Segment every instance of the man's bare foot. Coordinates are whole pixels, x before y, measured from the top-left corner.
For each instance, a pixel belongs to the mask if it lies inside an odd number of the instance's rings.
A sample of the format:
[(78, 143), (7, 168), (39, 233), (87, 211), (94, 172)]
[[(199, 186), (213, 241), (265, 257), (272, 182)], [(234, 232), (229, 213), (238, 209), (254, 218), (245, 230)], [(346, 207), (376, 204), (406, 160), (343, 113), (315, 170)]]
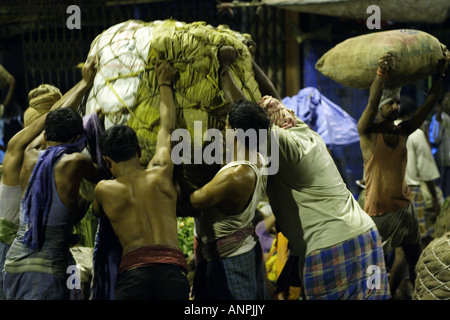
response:
[(237, 57), (237, 50), (231, 46), (224, 46), (219, 49), (218, 57), (221, 67), (221, 68), (228, 67), (234, 62), (236, 61)]

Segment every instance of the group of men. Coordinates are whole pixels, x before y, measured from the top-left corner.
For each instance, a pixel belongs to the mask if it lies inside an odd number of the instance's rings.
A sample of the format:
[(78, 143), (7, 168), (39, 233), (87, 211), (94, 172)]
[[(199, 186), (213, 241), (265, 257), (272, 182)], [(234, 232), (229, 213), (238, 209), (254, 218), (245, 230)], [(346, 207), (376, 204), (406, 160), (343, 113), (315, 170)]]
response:
[[(114, 299), (184, 300), (193, 295), (194, 299), (260, 300), (269, 298), (262, 250), (252, 222), (258, 205), (266, 193), (278, 228), (289, 241), (294, 272), (300, 280), (304, 299), (387, 299), (391, 297), (384, 255), (390, 249), (403, 245), (413, 281), (414, 267), (420, 253), (420, 234), (415, 211), (410, 202), (409, 190), (405, 182), (406, 137), (420, 126), (438, 98), (447, 64), (448, 56), (438, 66), (436, 79), (424, 105), (408, 120), (396, 125), (392, 122), (398, 117), (398, 104), (394, 95), (384, 88), (384, 82), (395, 61), (390, 55), (381, 57), (377, 74), (371, 88), (369, 102), (358, 124), (366, 174), (366, 199), (364, 209), (360, 206), (346, 186), (322, 138), (285, 107), (269, 79), (252, 60), (254, 74), (264, 97), (258, 103), (248, 100), (236, 84), (230, 71), (238, 53), (233, 47), (224, 46), (217, 51), (220, 63), (219, 84), (229, 102), (225, 129), (233, 157), (224, 163), (212, 180), (191, 194), (183, 194), (175, 180), (171, 133), (177, 126), (173, 85), (178, 71), (167, 62), (156, 61), (155, 69), (160, 97), (159, 111), (161, 119), (154, 156), (144, 169), (140, 162), (141, 151), (135, 131), (125, 125), (115, 125), (104, 131), (99, 138), (100, 156), (113, 178), (105, 179), (100, 166), (81, 153), (87, 142), (83, 120), (75, 110), (94, 81), (96, 59), (90, 59), (82, 71), (83, 79), (54, 104), (49, 112), (41, 115), (12, 138), (6, 150), (0, 196), (0, 234), (8, 234), (0, 240), (3, 274), (0, 292), (7, 299), (70, 299), (66, 281), (71, 228), (86, 213), (86, 203), (78, 196), (82, 178), (96, 183), (92, 208), (96, 217), (107, 217), (123, 249)], [(196, 217), (195, 232), (196, 273), (192, 292), (187, 278), (188, 266), (178, 243), (177, 216), (180, 208)], [(275, 144), (279, 159), (278, 172), (267, 175), (267, 160), (271, 155), (261, 153), (258, 146)], [(258, 136), (257, 146), (242, 138), (238, 131), (256, 130)], [(248, 43), (250, 51), (255, 45)]]

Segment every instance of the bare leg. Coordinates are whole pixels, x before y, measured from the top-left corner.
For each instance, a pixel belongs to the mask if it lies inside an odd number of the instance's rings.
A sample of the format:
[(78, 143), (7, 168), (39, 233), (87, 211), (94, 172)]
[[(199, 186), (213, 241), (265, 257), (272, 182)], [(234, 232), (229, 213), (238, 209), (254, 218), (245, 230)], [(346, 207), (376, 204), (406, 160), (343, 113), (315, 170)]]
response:
[(404, 245), (402, 246), (405, 254), (405, 259), (407, 262), (409, 266), (410, 278), (410, 280), (414, 288), (416, 276), (415, 269), (417, 263), (420, 257), (421, 253), (421, 246), (422, 245), (418, 244), (416, 245)]
[(391, 269), (389, 280), (389, 285), (391, 292), (392, 297), (394, 298), (396, 294), (396, 292), (402, 280), (406, 270), (407, 266), (407, 264), (403, 250), (401, 247), (399, 247), (395, 249), (395, 257), (393, 265)]
[(226, 98), (230, 103), (234, 103), (241, 99), (246, 99), (246, 97), (242, 91), (237, 85), (230, 71), (230, 65), (236, 60), (237, 56), (237, 50), (230, 46), (224, 46), (219, 49), (218, 57), (220, 64), (220, 69), (219, 78), (220, 82), (219, 84), (224, 92)]

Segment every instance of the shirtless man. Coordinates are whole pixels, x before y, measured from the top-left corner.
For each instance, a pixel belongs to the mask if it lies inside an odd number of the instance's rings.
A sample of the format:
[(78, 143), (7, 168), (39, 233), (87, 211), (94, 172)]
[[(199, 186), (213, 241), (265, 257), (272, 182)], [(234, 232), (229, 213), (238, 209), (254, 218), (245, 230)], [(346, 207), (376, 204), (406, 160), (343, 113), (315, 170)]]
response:
[[(415, 266), (420, 255), (421, 238), (417, 215), (410, 198), (410, 193), (405, 180), (405, 176), (407, 157), (406, 140), (409, 135), (420, 127), (435, 104), (441, 91), (443, 76), (448, 64), (449, 55), (447, 50), (445, 57), (438, 64), (433, 84), (424, 103), (411, 118), (395, 126), (394, 122), (399, 116), (399, 108), (398, 108), (400, 89), (383, 90), (385, 81), (389, 71), (394, 65), (394, 59), (389, 54), (382, 57), (379, 61), (377, 75), (370, 89), (370, 96), (367, 106), (358, 122), (357, 128), (360, 136), (360, 143), (364, 162), (366, 190), (364, 210), (371, 216), (377, 226), (383, 241), (385, 255), (396, 247), (402, 246), (410, 269), (410, 279), (414, 286), (415, 276)], [(391, 274), (391, 279), (395, 278)]]
[(167, 63), (158, 64), (155, 69), (160, 89), (160, 106), (161, 126), (157, 138), (156, 152), (145, 170), (141, 167), (140, 160), (141, 153), (135, 132), (129, 127), (122, 125), (113, 126), (104, 132), (100, 139), (100, 149), (105, 161), (115, 179), (102, 181), (97, 184), (94, 194), (93, 213), (98, 216), (107, 216), (123, 248), (123, 254), (119, 274), (115, 299), (184, 300), (189, 299), (189, 284), (186, 276), (187, 266), (185, 258), (179, 247), (178, 240), (176, 212), (177, 194), (173, 181), (174, 164), (171, 158), (171, 134), (176, 124), (176, 108), (171, 85), (177, 71)]
[[(3, 235), (0, 238), (0, 269), (3, 269), (6, 254), (16, 234), (19, 224), (20, 201), (23, 194), (23, 190), (20, 184), (20, 174), (23, 163), (25, 149), (38, 135), (43, 132), (46, 116), (46, 114), (39, 117), (28, 127), (18, 132), (9, 142), (9, 147), (6, 151), (3, 163), (4, 170), (2, 178), (0, 193), (0, 233)], [(95, 74), (94, 65), (96, 60), (92, 59), (82, 70), (83, 79), (78, 83), (51, 107), (50, 111), (63, 107), (75, 108), (79, 106), (81, 100), (85, 94), (92, 85)], [(3, 291), (3, 280), (0, 276), (0, 299), (4, 298)]]

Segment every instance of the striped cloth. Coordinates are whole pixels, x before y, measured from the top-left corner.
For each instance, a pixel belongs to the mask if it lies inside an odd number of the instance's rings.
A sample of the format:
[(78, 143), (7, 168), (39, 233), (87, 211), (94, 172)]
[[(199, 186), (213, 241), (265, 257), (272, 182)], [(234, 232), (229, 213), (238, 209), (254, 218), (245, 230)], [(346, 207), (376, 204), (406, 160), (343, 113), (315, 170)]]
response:
[(305, 291), (306, 299), (315, 300), (378, 300), (391, 299), (383, 252), (381, 238), (376, 228), (372, 228), (368, 232), (332, 247), (316, 250), (312, 252), (307, 256), (303, 270), (303, 282)]
[(265, 279), (265, 267), (263, 262), (262, 249), (258, 243), (253, 249), (246, 253), (231, 257), (223, 258), (211, 261), (202, 260), (197, 266), (194, 283), (194, 290), (195, 300), (265, 300), (269, 299), (268, 291)]
[(7, 253), (3, 271), (4, 293), (7, 300), (61, 300), (70, 298), (70, 292), (66, 284), (68, 276), (67, 269), (70, 259), (69, 244), (67, 240), (71, 232), (71, 228), (46, 227), (45, 232), (45, 240), (43, 245), (40, 250), (34, 250), (26, 246), (22, 241), (26, 228), (26, 224), (21, 224), (17, 233), (16, 238), (13, 242)]
[(419, 222), (419, 228), (422, 238), (426, 237), (426, 236), (431, 234), (433, 231), (432, 229), (428, 230), (426, 223), (425, 206), (425, 202), (421, 191), (421, 187), (419, 186), (408, 186), (411, 194), (411, 201), (416, 209)]
[(154, 264), (170, 264), (177, 265), (185, 269), (186, 273), (189, 271), (186, 260), (183, 253), (180, 249), (176, 249), (163, 245), (153, 245), (139, 248), (131, 251), (127, 253), (122, 257), (121, 262), (119, 268), (119, 274), (120, 274), (126, 271), (137, 267), (153, 265)]

